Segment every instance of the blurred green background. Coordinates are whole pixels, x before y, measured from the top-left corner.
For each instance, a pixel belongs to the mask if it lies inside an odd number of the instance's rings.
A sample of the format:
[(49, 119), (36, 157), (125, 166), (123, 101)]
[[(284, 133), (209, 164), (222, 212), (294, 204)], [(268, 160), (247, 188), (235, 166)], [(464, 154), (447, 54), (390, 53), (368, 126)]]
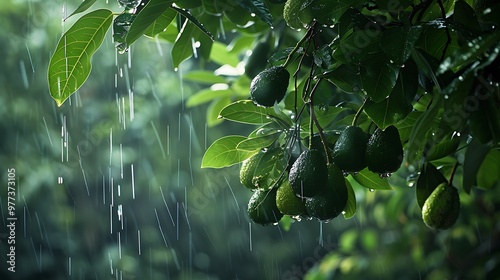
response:
[[(2, 226), (0, 232), (0, 279), (302, 279), (311, 267), (315, 271), (328, 271), (332, 279), (459, 279), (483, 279), (497, 274), (500, 257), (498, 252), (500, 192), (497, 187), (486, 193), (476, 191), (470, 196), (461, 193), (462, 211), (458, 223), (449, 231), (435, 232), (424, 226), (412, 190), (404, 176), (392, 178), (398, 186), (393, 192), (374, 192), (355, 186), (359, 211), (350, 221), (340, 217), (329, 223), (303, 221), (294, 223), (289, 231), (277, 226), (264, 227), (251, 223), (246, 213), (246, 205), (251, 193), (240, 185), (237, 166), (220, 170), (203, 170), (199, 168), (203, 152), (215, 139), (228, 134), (248, 134), (253, 127), (228, 123), (213, 127), (206, 125), (205, 107), (187, 108), (185, 99), (202, 88), (181, 79), (184, 74), (198, 67), (195, 60), (186, 61), (178, 71), (174, 71), (170, 59), (170, 45), (143, 38), (125, 55), (115, 53), (110, 34), (94, 57), (92, 74), (84, 86), (59, 109), (47, 90), (46, 69), (52, 52), (60, 36), (76, 20), (61, 21), (81, 3), (76, 0), (9, 0), (0, 4), (0, 145)], [(16, 169), (16, 273), (7, 272), (7, 171), (10, 167)], [(120, 12), (116, 1), (99, 4)], [(316, 265), (327, 256), (321, 266)]]

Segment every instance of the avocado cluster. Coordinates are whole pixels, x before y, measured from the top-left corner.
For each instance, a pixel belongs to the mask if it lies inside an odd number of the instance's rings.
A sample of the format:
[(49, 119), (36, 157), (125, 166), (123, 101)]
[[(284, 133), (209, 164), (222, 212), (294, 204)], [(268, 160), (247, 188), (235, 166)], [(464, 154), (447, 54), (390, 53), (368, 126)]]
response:
[(360, 127), (349, 126), (341, 133), (333, 148), (333, 160), (338, 167), (347, 173), (352, 172), (358, 172), (367, 167), (371, 171), (379, 174), (384, 177), (398, 170), (403, 160), (403, 149), (398, 129), (395, 126), (391, 125), (383, 129), (377, 128), (370, 137)]

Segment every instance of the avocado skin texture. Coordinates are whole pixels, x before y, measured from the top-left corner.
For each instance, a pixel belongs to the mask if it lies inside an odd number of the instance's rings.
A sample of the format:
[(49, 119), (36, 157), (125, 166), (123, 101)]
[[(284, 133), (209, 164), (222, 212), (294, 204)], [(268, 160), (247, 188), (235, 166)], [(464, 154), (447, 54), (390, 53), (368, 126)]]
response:
[(267, 225), (275, 223), (279, 221), (283, 216), (277, 207), (276, 202), (276, 188), (272, 188), (274, 189), (266, 190), (260, 189), (254, 192), (249, 201), (247, 211), (249, 216), (251, 220), (258, 224)]
[(338, 140), (337, 140), (333, 149), (333, 160), (338, 167), (342, 170), (348, 172), (357, 172), (363, 169), (367, 166), (365, 156), (366, 147), (368, 139), (367, 135), (361, 128), (353, 126), (348, 126), (340, 135)]
[(398, 129), (392, 125), (383, 130), (378, 128), (369, 139), (367, 144), (365, 156), (368, 169), (373, 172), (382, 174), (385, 173), (392, 173), (398, 170), (403, 160), (403, 150)]
[(324, 185), (326, 185), (328, 180), (328, 172), (325, 160), (321, 152), (315, 149), (307, 150), (302, 152), (292, 166), (289, 173), (289, 179), (290, 185), (295, 194), (301, 197), (310, 197), (314, 196), (320, 192)]
[(306, 214), (305, 202), (303, 198), (297, 197), (291, 188), (288, 180), (285, 180), (277, 190), (276, 199), (276, 203), (279, 210), (282, 214), (291, 216), (304, 215)]
[(458, 218), (460, 210), (460, 201), (457, 189), (446, 183), (441, 183), (431, 194), (426, 200), (422, 208), (422, 217), (425, 224), (431, 228), (444, 230), (450, 228), (455, 223)]
[(250, 87), (250, 96), (253, 102), (258, 105), (265, 107), (269, 107), (273, 106), (275, 102), (280, 102), (283, 98), (287, 90), (290, 76), (289, 72), (285, 68), (281, 66), (273, 66), (259, 73), (252, 81)]
[(328, 172), (328, 182), (321, 193), (311, 198), (308, 198), (306, 202), (306, 208), (308, 215), (323, 221), (333, 219), (342, 213), (347, 204), (348, 196), (347, 185), (346, 187), (345, 179), (341, 170), (335, 164), (330, 164), (327, 166)]

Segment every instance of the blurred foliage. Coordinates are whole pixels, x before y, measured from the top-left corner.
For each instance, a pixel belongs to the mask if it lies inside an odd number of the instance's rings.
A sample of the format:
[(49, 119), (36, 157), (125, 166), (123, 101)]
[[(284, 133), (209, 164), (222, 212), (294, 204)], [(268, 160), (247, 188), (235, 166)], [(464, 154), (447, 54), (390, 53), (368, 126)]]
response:
[[(111, 34), (107, 34), (100, 49), (92, 59), (92, 73), (81, 88), (60, 107), (56, 106), (47, 89), (46, 69), (62, 32), (68, 29), (81, 15), (61, 20), (77, 8), (81, 1), (38, 1), (18, 0), (4, 2), (0, 8), (0, 70), (0, 119), (0, 160), (2, 167), (2, 183), (7, 181), (7, 168), (16, 168), (17, 184), (16, 274), (10, 273), (1, 266), (0, 279), (303, 279), (361, 279), (383, 277), (402, 279), (491, 278), (498, 274), (500, 258), (498, 253), (500, 192), (497, 180), (480, 179), (487, 189), (472, 188), (470, 194), (460, 193), (462, 210), (457, 224), (450, 230), (437, 232), (430, 230), (421, 222), (420, 209), (417, 203), (414, 173), (402, 170), (390, 177), (394, 191), (371, 191), (350, 179), (358, 202), (356, 214), (352, 219), (339, 218), (328, 223), (304, 220), (293, 224), (287, 232), (280, 226), (262, 227), (251, 223), (246, 213), (246, 203), (252, 194), (239, 185), (237, 166), (219, 170), (200, 170), (203, 154), (210, 144), (225, 135), (249, 135), (253, 127), (225, 122), (217, 118), (221, 109), (233, 101), (246, 97), (250, 79), (242, 73), (251, 56), (249, 51), (263, 41), (276, 46), (292, 46), (304, 33), (286, 31), (280, 16), (274, 19), (277, 24), (272, 32), (284, 35), (275, 41), (265, 36), (269, 26), (236, 5), (238, 13), (220, 12), (217, 5), (229, 1), (175, 1), (180, 7), (191, 8), (192, 13), (208, 11), (202, 21), (215, 23), (204, 27), (216, 37), (211, 49), (183, 62), (176, 71), (170, 53), (178, 30), (167, 29), (150, 40), (139, 39), (124, 55), (117, 54)], [(329, 102), (334, 105), (343, 100), (360, 103), (359, 96), (344, 93), (331, 86), (337, 94)], [(445, 157), (433, 162), (448, 179), (454, 159)], [(0, 258), (4, 264), (7, 260), (6, 229), (0, 232)], [(93, 8), (104, 8), (116, 11), (122, 10), (115, 1), (97, 1)], [(286, 57), (286, 50), (279, 47), (267, 65)], [(272, 13), (279, 14), (283, 4), (265, 1)], [(495, 166), (498, 156), (491, 152), (486, 157), (488, 166)], [(6, 196), (3, 190), (0, 197), (2, 211), (6, 210)], [(460, 167), (453, 178), (460, 183), (464, 175)], [(466, 153), (462, 148), (455, 156), (463, 162)], [(415, 107), (428, 105), (424, 96)], [(489, 179), (487, 167), (478, 172)], [(423, 18), (439, 11), (428, 11)], [(2, 212), (3, 225), (8, 224)]]

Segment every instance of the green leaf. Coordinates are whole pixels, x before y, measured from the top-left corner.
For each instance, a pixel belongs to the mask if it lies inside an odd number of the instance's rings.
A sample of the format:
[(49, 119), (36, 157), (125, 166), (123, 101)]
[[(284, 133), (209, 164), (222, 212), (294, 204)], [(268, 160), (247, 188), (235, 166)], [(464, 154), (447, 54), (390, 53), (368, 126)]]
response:
[(342, 90), (348, 93), (359, 93), (363, 88), (363, 84), (361, 80), (361, 76), (359, 75), (360, 69), (359, 71), (359, 66), (347, 65), (343, 64), (335, 69), (325, 72), (322, 76)]
[(413, 50), (413, 46), (418, 39), (421, 33), (423, 28), (420, 26), (397, 26), (395, 27), (389, 28), (383, 31), (381, 42), (382, 49), (389, 59), (397, 65), (403, 65), (410, 55)]
[(349, 219), (353, 217), (354, 216), (356, 212), (357, 204), (355, 194), (353, 189), (352, 186), (348, 180), (345, 180), (346, 185), (348, 193), (348, 199), (345, 209), (344, 207), (343, 215), (345, 219)]
[(263, 148), (268, 147), (278, 139), (282, 132), (278, 131), (273, 133), (255, 137), (253, 138), (249, 138), (239, 143), (237, 146), (238, 149), (249, 151), (254, 151)]
[(350, 175), (354, 178), (354, 180), (364, 187), (373, 190), (391, 190), (393, 189), (386, 178), (382, 178), (377, 174), (370, 171), (366, 168), (354, 175)]
[(255, 151), (249, 151), (239, 150), (235, 147), (239, 144), (238, 143), (248, 138), (242, 136), (234, 135), (232, 136), (226, 136), (218, 139), (208, 148), (203, 157), (201, 167), (204, 168), (218, 168), (227, 167), (243, 161), (244, 160), (255, 154)]
[(233, 103), (225, 107), (220, 113), (220, 117), (221, 117), (227, 120), (248, 124), (265, 124), (271, 122), (273, 117), (279, 118), (272, 108), (266, 108), (257, 106), (250, 100), (241, 100)]
[[(278, 148), (267, 149), (262, 156), (257, 164), (255, 169), (253, 173), (252, 182), (257, 188), (264, 189), (268, 189), (274, 187), (277, 183), (281, 175), (284, 171), (286, 166), (286, 158), (283, 153), (282, 149), (278, 147)], [(255, 150), (248, 152), (255, 153)]]
[(235, 67), (240, 63), (240, 60), (237, 54), (230, 53), (227, 49), (225, 44), (215, 41), (213, 44), (210, 55), (210, 59), (214, 62), (220, 65), (229, 65)]
[(158, 34), (164, 32), (173, 20), (176, 17), (177, 13), (174, 9), (166, 9), (157, 19), (144, 30), (144, 35), (150, 37), (154, 37)]
[(456, 72), (462, 69), (468, 65), (477, 61), (478, 57), (482, 57), (490, 48), (498, 44), (500, 40), (500, 32), (494, 32), (477, 38), (471, 41), (458, 50), (452, 55), (446, 57), (439, 67), (438, 74), (442, 74), (449, 70)]
[(438, 114), (439, 110), (442, 106), (442, 95), (435, 95), (433, 102), (429, 108), (424, 112), (416, 122), (412, 130), (407, 147), (407, 161), (409, 165), (414, 165), (421, 155), (423, 148), (427, 142), (426, 140), (426, 134), (430, 131), (433, 124)]
[(366, 92), (369, 97), (375, 102), (379, 102), (387, 98), (393, 89), (396, 83), (398, 77), (399, 71), (399, 67), (385, 61), (383, 61), (378, 63), (374, 63), (363, 68), (361, 72), (361, 79), (363, 84), (363, 88)]
[(289, 231), (293, 222), (293, 219), (288, 215), (284, 215), (279, 222), (279, 224), (283, 229), (285, 231)]
[(425, 156), (426, 160), (431, 161), (443, 158), (455, 152), (459, 145), (460, 141), (460, 137), (459, 136), (455, 136), (450, 139), (443, 141), (433, 145), (428, 153), (429, 154)]
[(225, 97), (227, 97), (232, 95), (235, 93), (230, 89), (225, 89), (215, 90), (211, 88), (207, 88), (199, 91), (193, 95), (189, 97), (186, 103), (187, 107), (192, 107), (197, 106), (210, 101), (216, 98)]
[(191, 15), (188, 11), (174, 6), (170, 7), (173, 9), (184, 16), (185, 17), (199, 29), (199, 31), (200, 31), (213, 41), (215, 39), (214, 38), (210, 31), (206, 29), (202, 23), (195, 17)]
[(395, 125), (398, 129), (402, 143), (404, 143), (409, 139), (414, 127), (416, 123), (420, 118), (423, 114), (423, 112), (417, 111), (413, 111), (401, 122)]
[(493, 187), (500, 182), (500, 172), (498, 172), (500, 169), (500, 150), (491, 149), (484, 159), (477, 173), (477, 183), (478, 187), (485, 189), (489, 189)]
[(382, 101), (376, 103), (372, 101), (368, 100), (365, 105), (364, 109), (366, 113), (370, 118), (379, 128), (384, 129), (389, 126), (395, 124), (406, 117), (412, 110), (411, 104), (405, 100), (404, 96), (399, 94), (391, 94), (389, 97)]
[(269, 10), (264, 2), (259, 0), (234, 0), (234, 1), (249, 12), (254, 14), (264, 22), (270, 26), (273, 26), (273, 20), (271, 12)]
[(220, 112), (223, 108), (231, 103), (231, 98), (229, 97), (222, 97), (224, 98), (219, 98), (212, 101), (209, 105), (207, 109), (206, 115), (207, 117), (207, 125), (210, 127), (220, 124), (223, 120), (219, 118), (219, 114)]
[(85, 11), (91, 7), (97, 0), (85, 0), (78, 6), (76, 10), (64, 19), (64, 21), (65, 21), (72, 16), (76, 14), (81, 13)]
[(150, 0), (142, 10), (138, 13), (129, 30), (127, 33), (125, 40), (128, 47), (134, 42), (141, 36), (143, 35), (147, 28), (151, 25), (169, 8), (173, 1), (159, 0)]
[[(329, 124), (341, 113), (347, 110), (347, 108), (331, 106), (323, 107), (319, 107), (315, 106), (314, 109), (316, 118), (318, 121), (321, 127), (325, 127)], [(300, 124), (303, 130), (309, 131), (309, 117), (305, 118), (302, 118)]]
[[(201, 52), (201, 56), (205, 58), (209, 57), (211, 48), (213, 43), (212, 37), (207, 37), (205, 32), (204, 32), (197, 26), (190, 21), (185, 21), (185, 22), (181, 29), (180, 34), (177, 39), (172, 48), (171, 54), (174, 68), (178, 68), (181, 62), (187, 59), (193, 55), (196, 57), (198, 56), (198, 52)], [(197, 42), (199, 42), (199, 47), (197, 46)]]
[(477, 139), (473, 139), (467, 148), (467, 149), (463, 163), (463, 189), (468, 195), (472, 188), (476, 184), (477, 174), (479, 169), (486, 156), (490, 150), (490, 146), (480, 143)]
[(106, 9), (101, 9), (83, 15), (60, 39), (53, 55), (49, 63), (48, 74), (49, 91), (59, 107), (63, 104), (65, 100), (81, 87), (88, 77), (92, 69), (91, 60), (92, 56), (102, 43), (107, 31), (111, 25), (113, 16), (111, 11)]
[(366, 62), (366, 60), (376, 58), (383, 54), (382, 50), (380, 46), (382, 32), (378, 30), (362, 29), (364, 30), (357, 30), (341, 38), (338, 47), (333, 51), (332, 58), (335, 60), (345, 64), (350, 64), (362, 62)]
[(418, 178), (415, 189), (416, 191), (416, 196), (418, 205), (422, 208), (426, 200), (438, 185), (444, 182), (447, 182), (446, 178), (443, 175), (432, 163), (427, 162), (424, 165)]
[(187, 73), (183, 75), (183, 80), (207, 84), (211, 84), (224, 83), (227, 81), (224, 77), (216, 75), (213, 71), (201, 70), (195, 70)]

